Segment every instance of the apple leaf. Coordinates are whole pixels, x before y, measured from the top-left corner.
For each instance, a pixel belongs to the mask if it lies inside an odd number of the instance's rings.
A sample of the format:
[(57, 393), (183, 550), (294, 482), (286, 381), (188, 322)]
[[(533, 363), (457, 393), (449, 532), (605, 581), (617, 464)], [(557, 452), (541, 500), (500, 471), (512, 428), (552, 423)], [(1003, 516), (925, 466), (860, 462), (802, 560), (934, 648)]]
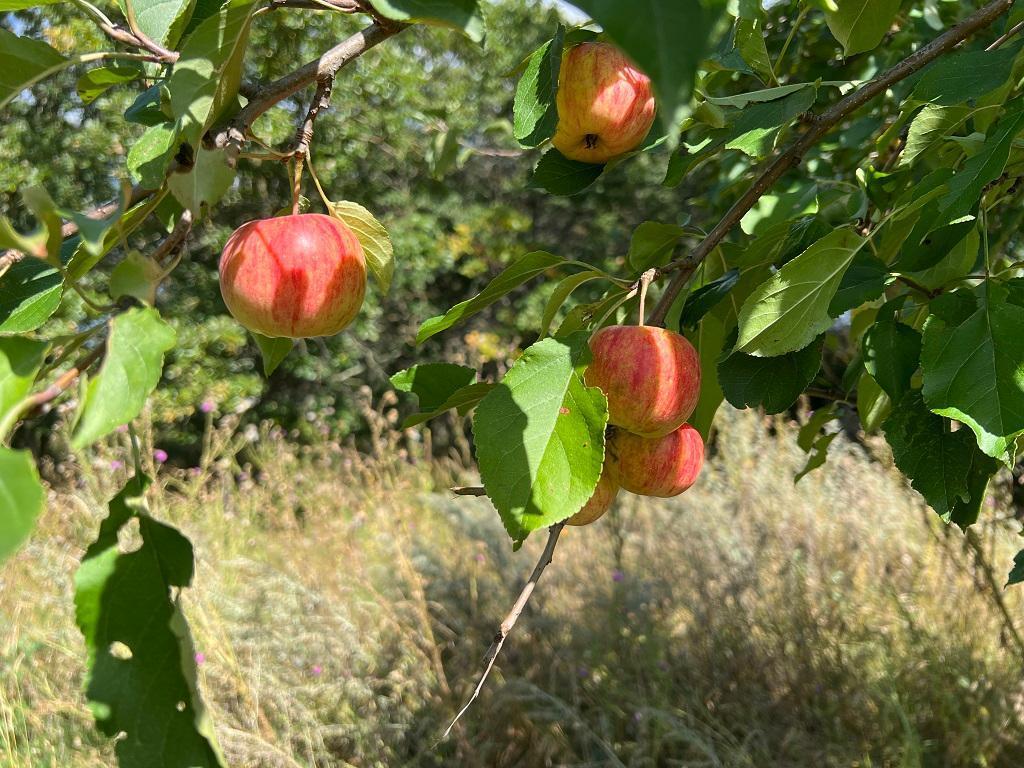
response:
[(557, 284), (545, 306), (540, 329), (540, 338), (547, 336), (559, 310), (575, 289), (587, 282), (606, 277), (604, 273), (592, 269), (567, 276)]
[(534, 147), (548, 139), (554, 134), (558, 121), (556, 98), (565, 31), (563, 25), (558, 25), (555, 36), (540, 47), (528, 58), (526, 67), (517, 84), (513, 107), (514, 136), (523, 147)]
[(148, 127), (129, 149), (127, 156), (127, 166), (133, 178), (144, 188), (158, 188), (163, 184), (169, 166), (178, 146), (176, 125), (171, 122), (164, 122)]
[(45, 494), (31, 453), (27, 450), (13, 450), (0, 446), (0, 564), (18, 549), (30, 535), (45, 504)]
[[(191, 584), (195, 569), (192, 543), (176, 529), (152, 518), (146, 511), (144, 495), (150, 479), (136, 476), (109, 502), (109, 514), (100, 526), (97, 538), (88, 548), (75, 575), (75, 620), (84, 638), (88, 657), (88, 679), (85, 691), (99, 729), (109, 737), (118, 736), (115, 747), (120, 768), (222, 768), (224, 764), (218, 750), (211, 722), (198, 693), (194, 646), (177, 595)], [(132, 551), (123, 552), (118, 540), (130, 524), (136, 524), (140, 545)]]
[(23, 10), (58, 3), (66, 2), (68, 0), (0, 0), (0, 13)]
[(175, 64), (167, 83), (172, 113), (179, 122), (181, 136), (196, 149), (199, 145), (199, 139), (237, 92), (241, 81), (244, 52), (248, 41), (251, 19), (259, 5), (253, 0), (229, 0), (220, 9), (197, 26), (186, 38), (180, 50), (180, 58)]
[[(1024, 430), (1024, 334), (1024, 308), (1008, 300), (1006, 287), (987, 281), (977, 289), (977, 302), (970, 314), (971, 304), (942, 316), (933, 311), (924, 328), (921, 356), (924, 398), (931, 410), (964, 423), (976, 433), (980, 449), (993, 458), (1005, 457), (1014, 438)], [(959, 291), (949, 295), (954, 296), (965, 292)]]
[(136, 62), (130, 62), (98, 67), (89, 70), (80, 76), (76, 84), (76, 89), (84, 104), (91, 103), (113, 86), (133, 81), (142, 77), (145, 73), (143, 67)]
[(1014, 565), (1008, 575), (1008, 579), (1005, 586), (1009, 586), (1024, 582), (1024, 548), (1014, 556)]
[(565, 259), (543, 251), (536, 251), (522, 256), (491, 281), (480, 294), (451, 308), (443, 315), (430, 318), (422, 323), (417, 334), (417, 344), (421, 344), (431, 337), (447, 329), (468, 317), (484, 309), (522, 284), (555, 266), (565, 263)]
[(24, 90), (32, 86), (69, 65), (69, 60), (44, 42), (26, 37), (20, 37), (0, 27), (0, 109), (4, 108)]
[(475, 42), (483, 42), (485, 31), (484, 19), (476, 0), (372, 0), (372, 7), (386, 18), (403, 22), (420, 22), (455, 29), (462, 32)]
[(740, 269), (733, 268), (697, 289), (686, 298), (679, 320), (680, 329), (696, 327), (705, 315), (727, 296), (740, 279)]
[[(195, 155), (193, 164), (190, 168), (177, 170), (168, 177), (167, 186), (169, 190), (182, 206), (190, 210), (198, 218), (221, 199), (231, 186), (235, 177), (235, 169), (230, 165), (225, 149), (208, 149), (202, 146)], [(157, 168), (162, 160), (156, 160), (154, 164), (154, 172), (161, 172)]]
[(862, 251), (857, 253), (849, 267), (844, 274), (839, 286), (828, 307), (829, 316), (838, 317), (847, 311), (855, 308), (866, 302), (879, 298), (883, 293), (889, 276), (886, 264), (870, 253)]
[(541, 156), (530, 180), (530, 186), (542, 189), (556, 196), (569, 196), (577, 194), (591, 186), (603, 173), (605, 165), (601, 164), (586, 163), (570, 159), (552, 147)]
[(293, 339), (286, 337), (268, 337), (254, 332), (250, 332), (260, 350), (263, 362), (264, 374), (269, 377), (276, 369), (293, 348), (295, 343)]
[(851, 229), (843, 228), (834, 231), (817, 241), (795, 258), (788, 262), (748, 297), (739, 314), (739, 333), (736, 350), (763, 357), (779, 355), (804, 348), (817, 336), (833, 324), (828, 309), (847, 269), (866, 240)]
[(678, 138), (678, 130), (691, 96), (698, 67), (710, 52), (715, 28), (725, 9), (725, 3), (714, 0), (675, 0), (669, 3), (662, 0), (634, 0), (630, 3), (619, 0), (572, 0), (572, 4), (589, 14), (603, 29), (610, 39), (632, 58), (651, 79), (658, 102), (662, 125), (673, 145)]
[(64, 284), (59, 270), (42, 261), (31, 257), (16, 262), (0, 276), (0, 335), (22, 334), (34, 330), (43, 324), (59, 307), (63, 293)]
[(431, 411), (441, 406), (457, 391), (474, 382), (477, 375), (475, 370), (466, 366), (448, 363), (428, 363), (416, 365), (398, 372), (390, 377), (390, 382), (396, 390), (413, 394), (417, 399), (419, 407), (422, 411)]
[[(13, 409), (18, 406), (31, 389), (49, 347), (48, 343), (20, 337), (0, 337), (0, 422), (12, 426), (7, 423)], [(6, 440), (8, 436), (0, 432), (0, 441)]]
[(865, 368), (872, 377), (893, 401), (898, 401), (903, 394), (910, 389), (911, 378), (919, 366), (921, 347), (921, 334), (909, 326), (891, 319), (883, 319), (872, 325), (865, 333), (862, 340), (862, 351)]
[(835, 38), (842, 45), (847, 56), (872, 50), (879, 45), (891, 26), (900, 8), (900, 0), (835, 0), (825, 5), (825, 16), (827, 25)]
[(594, 492), (602, 470), (607, 407), (605, 398), (599, 389), (585, 387), (580, 374), (589, 353), (586, 332), (563, 338), (547, 338), (527, 348), (501, 381), (480, 402), (472, 423), (482, 481), (510, 536), (518, 543), (534, 530), (560, 522), (579, 511)]
[(342, 201), (329, 204), (330, 213), (346, 224), (355, 234), (363, 249), (368, 269), (384, 293), (389, 292), (394, 272), (394, 261), (393, 246), (386, 229), (366, 208), (354, 202)]
[(768, 414), (779, 413), (789, 408), (817, 375), (821, 365), (824, 337), (822, 336), (803, 349), (773, 357), (758, 357), (740, 352), (733, 352), (718, 363), (718, 383), (730, 404), (739, 409), (761, 406)]
[(76, 449), (80, 449), (107, 435), (117, 427), (132, 420), (141, 412), (146, 400), (159, 381), (163, 367), (164, 353), (174, 346), (176, 338), (174, 330), (162, 320), (156, 310), (151, 308), (134, 308), (117, 316), (112, 320), (103, 363), (98, 373), (85, 386), (80, 408), (80, 415), (71, 443)]
[(895, 464), (911, 481), (912, 487), (920, 493), (934, 510), (947, 521), (953, 509), (958, 503), (969, 499), (967, 477), (975, 451), (973, 438), (967, 430), (949, 431), (944, 419), (927, 410), (919, 390), (912, 390), (905, 393), (882, 427), (892, 450)]
[(140, 30), (148, 37), (170, 48), (175, 48), (191, 16), (196, 0), (121, 0), (122, 5), (134, 20)]
[(675, 247), (687, 231), (681, 226), (650, 221), (644, 221), (632, 233), (627, 259), (629, 265), (636, 273), (641, 273), (653, 267), (660, 267), (668, 262)]
[(1019, 52), (1015, 46), (1008, 46), (992, 51), (982, 50), (956, 51), (940, 58), (926, 69), (918, 81), (910, 97), (914, 101), (925, 102), (935, 105), (951, 106), (965, 103), (970, 100), (982, 97), (999, 87), (1010, 77), (1013, 63)]
[(794, 477), (794, 484), (798, 483), (806, 476), (826, 463), (828, 455), (828, 450), (834, 439), (838, 436), (838, 432), (832, 433), (822, 433), (815, 438), (808, 451), (809, 454), (804, 466)]
[(155, 298), (159, 280), (163, 275), (165, 270), (159, 263), (137, 251), (132, 250), (125, 258), (114, 267), (110, 274), (108, 289), (111, 296), (116, 299), (125, 296), (133, 297), (143, 303), (151, 306), (155, 305)]
[(409, 428), (426, 422), (452, 409), (456, 409), (460, 416), (464, 416), (478, 404), (496, 385), (489, 382), (475, 382), (459, 389), (440, 405), (431, 411), (424, 411), (413, 414), (403, 420), (402, 428)]
[(867, 434), (875, 433), (892, 411), (892, 401), (873, 378), (865, 371), (859, 377), (856, 392), (856, 403), (857, 413), (862, 427)]
[(91, 249), (83, 242), (76, 237), (65, 241), (64, 246), (72, 250), (66, 264), (66, 271), (72, 280), (79, 280), (97, 264), (99, 260), (117, 246), (123, 243), (126, 236), (136, 230), (164, 201), (167, 196), (166, 190), (161, 190), (133, 207), (106, 229), (100, 247)]

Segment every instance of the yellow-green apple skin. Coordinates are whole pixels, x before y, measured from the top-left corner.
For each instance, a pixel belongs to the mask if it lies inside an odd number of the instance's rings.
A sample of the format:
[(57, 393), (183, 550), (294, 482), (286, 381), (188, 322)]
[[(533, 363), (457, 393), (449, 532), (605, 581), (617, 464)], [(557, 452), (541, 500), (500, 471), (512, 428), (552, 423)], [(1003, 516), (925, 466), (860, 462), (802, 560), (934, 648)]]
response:
[(613, 457), (613, 479), (624, 489), (635, 494), (667, 498), (681, 494), (696, 482), (704, 462), (704, 444), (699, 432), (690, 425), (686, 424), (665, 436), (654, 438), (647, 438), (618, 429), (609, 441), (608, 449)]
[(567, 524), (575, 526), (583, 526), (594, 522), (605, 514), (611, 506), (618, 494), (619, 487), (612, 478), (608, 468), (607, 458), (595, 491), (591, 497), (581, 510), (567, 520)]
[(366, 285), (366, 266), (363, 250), (356, 235), (340, 219), (320, 214), (297, 214), (247, 222), (237, 229), (226, 242), (219, 264), (220, 287), (223, 298), (231, 314), (247, 329), (269, 337), (303, 338), (334, 335), (350, 324), (362, 306)]
[(671, 433), (687, 420), (696, 406), (700, 392), (701, 376), (699, 354), (687, 339), (671, 330), (650, 326), (615, 325), (600, 329), (590, 339), (592, 359), (585, 372), (586, 385), (599, 387), (608, 399), (609, 423), (642, 436), (655, 437)]
[(574, 46), (563, 53), (556, 100), (559, 121), (551, 144), (565, 156), (576, 161), (600, 164), (635, 149), (646, 137), (654, 121), (656, 106), (649, 78), (624, 54), (610, 43), (588, 42)]

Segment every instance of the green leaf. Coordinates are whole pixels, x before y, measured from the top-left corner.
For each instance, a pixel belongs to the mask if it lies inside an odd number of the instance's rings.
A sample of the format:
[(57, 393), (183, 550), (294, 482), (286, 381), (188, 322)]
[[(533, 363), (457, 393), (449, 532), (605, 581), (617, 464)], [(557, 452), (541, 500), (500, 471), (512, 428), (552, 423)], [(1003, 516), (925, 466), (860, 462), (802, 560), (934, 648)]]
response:
[(149, 189), (159, 188), (164, 182), (170, 163), (178, 148), (176, 124), (169, 122), (164, 122), (148, 127), (130, 148), (127, 157), (127, 166), (133, 178), (142, 186)]
[(986, 186), (1001, 175), (1006, 165), (1014, 138), (1024, 127), (1024, 106), (1018, 106), (1012, 111), (1008, 112), (996, 125), (979, 153), (967, 159), (960, 171), (949, 181), (947, 194), (940, 199), (936, 223), (945, 224), (955, 221), (969, 212), (976, 206)]
[(169, 91), (172, 114), (179, 121), (181, 137), (195, 148), (199, 146), (199, 139), (237, 92), (241, 79), (244, 53), (248, 41), (251, 19), (258, 6), (253, 0), (229, 0), (217, 13), (204, 20), (185, 40), (181, 48), (181, 56), (175, 64), (167, 84)]
[(730, 291), (740, 281), (740, 269), (732, 268), (722, 275), (697, 289), (686, 298), (680, 317), (679, 324), (680, 328), (695, 327), (707, 313), (728, 295)]
[(346, 224), (354, 233), (362, 246), (368, 269), (384, 293), (389, 292), (394, 272), (394, 259), (393, 246), (387, 231), (381, 223), (365, 208), (357, 203), (344, 201), (330, 203), (329, 208), (331, 214)]
[(23, 234), (17, 231), (6, 217), (0, 215), (0, 249), (14, 249), (40, 259), (46, 259), (48, 255), (48, 246), (49, 234), (47, 228), (41, 225), (35, 230), (27, 234)]
[(98, 249), (90, 250), (85, 243), (69, 239), (64, 245), (74, 249), (66, 264), (66, 271), (71, 280), (79, 280), (93, 268), (100, 260), (116, 246), (121, 245), (129, 234), (138, 229), (150, 214), (167, 198), (166, 191), (162, 190), (131, 208), (107, 230), (103, 238), (102, 246)]
[(946, 106), (958, 105), (986, 95), (1005, 83), (1010, 76), (1014, 60), (1019, 50), (1014, 45), (991, 51), (980, 50), (956, 51), (940, 58), (926, 69), (918, 81), (910, 98), (916, 101)]
[(951, 432), (942, 418), (930, 412), (925, 408), (920, 391), (913, 390), (904, 394), (883, 426), (886, 438), (892, 448), (895, 464), (911, 481), (912, 487), (919, 492), (936, 512), (948, 521), (950, 514), (957, 503), (968, 499), (967, 475), (971, 466), (974, 449), (973, 440), (966, 430)]
[(532, 531), (565, 520), (576, 512), (590, 499), (600, 477), (604, 456), (604, 432), (607, 421), (606, 399), (599, 389), (584, 386), (580, 370), (589, 353), (586, 332), (562, 339), (547, 338), (529, 347), (495, 388), (480, 402), (472, 422), (481, 477), (487, 494), (495, 505), (510, 536), (519, 542)]
[(477, 374), (475, 370), (466, 366), (448, 363), (428, 363), (416, 365), (398, 372), (390, 377), (391, 384), (397, 390), (415, 395), (421, 411), (431, 411), (440, 407), (457, 391), (476, 381)]
[(795, 83), (733, 95), (717, 97), (711, 96), (705, 96), (706, 101), (719, 106), (729, 106), (741, 109), (753, 103), (774, 101), (801, 90), (817, 88), (815, 83)]
[[(76, 622), (85, 639), (89, 669), (86, 693), (99, 730), (109, 737), (125, 734), (116, 740), (116, 752), (120, 768), (221, 768), (223, 764), (214, 739), (212, 726), (197, 691), (193, 646), (176, 595), (191, 584), (194, 571), (192, 544), (177, 530), (147, 515), (143, 496), (150, 481), (145, 477), (136, 477), (109, 503), (109, 516), (102, 522), (96, 541), (90, 545), (75, 576)], [(133, 551), (122, 553), (118, 535), (131, 523), (136, 523), (141, 545)]]
[(482, 400), (496, 385), (489, 382), (475, 382), (459, 389), (454, 392), (442, 403), (432, 410), (419, 412), (411, 415), (403, 421), (402, 428), (408, 428), (418, 425), (434, 418), (452, 409), (457, 409), (460, 415), (464, 416)]
[(733, 352), (718, 363), (718, 383), (730, 405), (741, 409), (762, 406), (768, 414), (779, 413), (790, 407), (804, 390), (815, 378), (821, 366), (822, 351), (824, 339), (820, 337), (804, 349), (773, 357), (758, 357), (740, 352)]
[(1001, 465), (999, 461), (988, 456), (977, 450), (973, 450), (971, 465), (967, 475), (967, 484), (968, 498), (957, 501), (950, 512), (949, 521), (956, 524), (963, 530), (976, 522), (980, 514), (981, 506), (985, 499), (989, 482), (992, 476), (997, 473)]
[(478, 43), (483, 41), (485, 30), (484, 19), (476, 0), (372, 0), (372, 5), (383, 17), (402, 22), (420, 22), (459, 30)]
[(911, 379), (919, 366), (922, 342), (920, 333), (908, 326), (891, 319), (884, 319), (877, 322), (866, 331), (862, 340), (863, 359), (866, 370), (893, 401), (898, 401), (910, 387)]
[(189, 20), (196, 0), (119, 0), (130, 8), (139, 29), (148, 37), (170, 48), (175, 48)]
[(954, 129), (981, 112), (998, 110), (999, 105), (989, 105), (973, 107), (963, 106), (945, 106), (937, 104), (926, 104), (915, 116), (909, 128), (905, 147), (899, 159), (899, 167), (912, 166), (917, 159), (933, 148), (940, 145)]
[(559, 24), (554, 37), (535, 51), (529, 58), (525, 69), (517, 84), (513, 106), (514, 136), (523, 147), (534, 147), (553, 136), (558, 122), (556, 98), (564, 39), (564, 27)]
[(145, 304), (153, 306), (159, 279), (163, 276), (164, 270), (160, 264), (136, 251), (131, 251), (111, 272), (108, 286), (111, 297), (115, 299), (125, 296), (133, 297)]
[[(31, 388), (49, 347), (48, 343), (20, 337), (0, 337), (0, 423), (12, 426), (8, 421), (13, 409), (20, 404)], [(8, 436), (0, 428), (0, 441), (6, 440)]]
[(0, 13), (22, 10), (59, 3), (67, 1), (65, 0), (0, 0)]
[(270, 376), (294, 347), (295, 340), (287, 337), (267, 337), (255, 332), (250, 332), (260, 350), (262, 359), (265, 376)]
[(168, 177), (167, 186), (172, 195), (186, 208), (192, 211), (198, 219), (208, 208), (216, 204), (232, 185), (235, 175), (235, 170), (229, 163), (226, 151), (222, 149), (207, 149), (202, 146), (195, 155), (193, 166), (189, 169), (176, 171)]
[(562, 258), (543, 251), (537, 251), (522, 256), (489, 283), (482, 292), (473, 298), (455, 305), (443, 315), (430, 318), (420, 326), (417, 336), (417, 344), (421, 344), (431, 337), (489, 306), (502, 297), (522, 284), (555, 266), (565, 263)]
[(583, 191), (596, 181), (601, 175), (606, 166), (600, 164), (586, 163), (567, 158), (556, 149), (550, 148), (541, 157), (530, 180), (530, 187), (543, 189), (555, 196), (571, 196)]
[(157, 125), (168, 120), (170, 115), (164, 113), (161, 102), (161, 96), (166, 84), (161, 80), (140, 93), (135, 100), (125, 111), (124, 116), (127, 121), (147, 126)]
[(662, 125), (670, 140), (674, 140), (690, 99), (698, 66), (710, 52), (714, 38), (713, 30), (724, 12), (724, 3), (716, 2), (703, 3), (699, 0), (634, 0), (630, 3), (619, 0), (572, 0), (574, 4), (601, 25), (608, 37), (630, 56), (651, 79), (658, 102)]
[(89, 70), (80, 76), (76, 84), (76, 89), (84, 104), (91, 103), (113, 86), (133, 81), (143, 76), (145, 72), (142, 66), (136, 62), (97, 67)]
[(856, 401), (857, 411), (862, 427), (867, 434), (875, 433), (892, 411), (892, 402), (889, 397), (869, 374), (864, 372), (860, 377), (857, 387), (857, 396)]
[(25, 37), (20, 37), (0, 27), (0, 110), (5, 107), (18, 96), (21, 92), (69, 65), (69, 60), (47, 44), (41, 41)]
[(794, 477), (794, 485), (806, 476), (826, 463), (830, 445), (839, 433), (834, 433), (825, 433), (818, 436), (811, 445), (808, 458), (804, 466)]
[(817, 241), (799, 256), (789, 262), (753, 292), (743, 305), (739, 315), (739, 335), (735, 349), (750, 354), (764, 356), (780, 355), (801, 349), (833, 324), (828, 309), (847, 269), (866, 240), (850, 229), (838, 229)]
[(810, 453), (813, 449), (815, 441), (826, 424), (838, 417), (838, 408), (834, 402), (813, 412), (808, 420), (799, 430), (797, 440), (798, 446), (806, 453)]
[(847, 56), (871, 50), (878, 46), (891, 26), (899, 10), (901, 0), (835, 0), (825, 8), (826, 22), (834, 37), (842, 45)]
[(1024, 430), (1024, 318), (1024, 307), (1008, 302), (1006, 289), (993, 282), (979, 287), (977, 309), (966, 318), (953, 320), (933, 314), (925, 324), (921, 357), (924, 399), (933, 411), (965, 423), (976, 433), (979, 446), (989, 457), (1004, 457), (1014, 437)]
[(883, 293), (888, 277), (888, 268), (880, 259), (865, 251), (860, 251), (844, 274), (835, 295), (829, 303), (828, 314), (832, 317), (838, 317), (847, 311), (855, 308), (866, 302), (879, 298)]
[(174, 346), (176, 339), (175, 331), (162, 320), (156, 310), (149, 308), (133, 308), (113, 319), (102, 366), (96, 376), (87, 382), (81, 404), (79, 420), (71, 443), (76, 449), (80, 449), (107, 435), (117, 427), (134, 419), (141, 411), (149, 395), (159, 382), (163, 365), (164, 353)]
[(672, 224), (666, 224), (653, 221), (645, 221), (638, 226), (632, 235), (626, 263), (636, 272), (641, 273), (653, 267), (664, 266), (669, 260), (675, 247), (686, 232), (685, 228)]
[(1010, 572), (1005, 587), (1024, 582), (1024, 550), (1020, 550), (1014, 558), (1014, 565)]
[(45, 505), (45, 494), (31, 453), (27, 450), (17, 451), (0, 446), (0, 565), (13, 554), (29, 537)]
[(34, 330), (43, 324), (59, 307), (63, 293), (64, 283), (59, 271), (45, 262), (29, 257), (14, 263), (0, 278), (0, 335), (22, 334)]
[(739, 2), (739, 15), (734, 26), (734, 45), (741, 56), (755, 74), (765, 83), (776, 83), (770, 58), (766, 46), (763, 13), (759, 2)]
[(606, 277), (605, 273), (589, 270), (567, 276), (558, 283), (546, 304), (542, 319), (540, 333), (541, 338), (547, 336), (558, 311), (575, 289), (584, 283)]
[(108, 234), (124, 213), (124, 207), (128, 198), (128, 189), (119, 200), (117, 208), (104, 218), (94, 218), (86, 214), (71, 210), (58, 209), (58, 213), (64, 218), (69, 220), (77, 226), (78, 247), (84, 249), (88, 254), (98, 257), (105, 253), (105, 242)]

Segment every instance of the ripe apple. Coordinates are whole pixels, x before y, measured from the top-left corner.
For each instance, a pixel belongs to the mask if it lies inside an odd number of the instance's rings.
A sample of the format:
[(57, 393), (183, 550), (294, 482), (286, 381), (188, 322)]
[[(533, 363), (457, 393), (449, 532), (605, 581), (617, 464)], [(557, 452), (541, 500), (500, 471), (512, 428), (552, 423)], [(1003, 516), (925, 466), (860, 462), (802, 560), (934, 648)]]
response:
[(619, 486), (612, 478), (607, 462), (593, 494), (581, 510), (567, 520), (567, 524), (575, 526), (581, 526), (589, 524), (597, 520), (608, 510), (618, 494)]
[(586, 384), (601, 388), (608, 400), (609, 423), (648, 438), (666, 435), (679, 427), (692, 413), (698, 402), (701, 378), (699, 355), (691, 343), (681, 335), (667, 329), (649, 326), (609, 326), (599, 330), (590, 339), (592, 360), (585, 373)]
[(238, 228), (226, 242), (219, 264), (221, 294), (230, 312), (247, 329), (267, 336), (299, 338), (334, 335), (349, 325), (361, 308), (366, 288), (366, 268), (363, 250), (355, 234), (339, 219), (320, 214), (296, 214), (248, 222)]
[(668, 498), (678, 495), (693, 485), (703, 465), (704, 453), (704, 444), (699, 432), (686, 423), (677, 430), (661, 437), (647, 438), (618, 429), (609, 441), (609, 449), (614, 459), (612, 464), (615, 481), (623, 488), (635, 494)]
[(649, 78), (635, 66), (629, 58), (614, 46), (606, 43), (590, 42), (574, 46), (563, 53), (556, 102), (559, 120), (552, 144), (565, 156), (574, 160), (591, 163), (604, 163), (635, 148), (644, 140), (653, 124), (656, 108)]

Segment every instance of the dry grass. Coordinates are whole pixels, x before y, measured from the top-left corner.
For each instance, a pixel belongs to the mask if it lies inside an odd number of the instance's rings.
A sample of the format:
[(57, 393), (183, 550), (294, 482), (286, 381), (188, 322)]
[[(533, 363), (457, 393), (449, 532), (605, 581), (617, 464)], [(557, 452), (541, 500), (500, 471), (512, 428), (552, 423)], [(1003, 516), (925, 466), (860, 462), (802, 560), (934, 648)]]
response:
[[(482, 652), (544, 543), (541, 535), (514, 555), (486, 501), (434, 493), (444, 469), (414, 463), (384, 439), (372, 462), (331, 443), (300, 453), (269, 432), (243, 450), (255, 480), (238, 471), (230, 423), (212, 434), (200, 474), (163, 470), (153, 501), (156, 513), (185, 529), (196, 545), (199, 567), (186, 607), (202, 655), (202, 685), (232, 767), (424, 766), (1018, 766), (1024, 763), (1022, 657), (1006, 640), (1001, 618), (960, 534), (941, 527), (889, 469), (838, 439), (828, 466), (793, 487), (791, 477), (802, 461), (789, 425), (734, 413), (724, 420), (718, 451), (697, 488), (678, 500), (656, 504), (625, 497), (615, 512), (591, 528), (567, 530), (535, 600), (522, 618), (481, 699), (447, 743), (434, 742), (475, 681)], [(106, 454), (68, 474), (75, 486), (56, 495), (30, 546), (0, 572), (0, 764), (14, 768), (88, 768), (113, 765), (112, 749), (95, 735), (81, 694), (83, 646), (72, 621), (70, 577), (118, 481)], [(990, 559), (1002, 569), (1014, 552), (1013, 531), (993, 525), (982, 534)], [(1005, 593), (1012, 615), (1021, 616), (1020, 590)]]

